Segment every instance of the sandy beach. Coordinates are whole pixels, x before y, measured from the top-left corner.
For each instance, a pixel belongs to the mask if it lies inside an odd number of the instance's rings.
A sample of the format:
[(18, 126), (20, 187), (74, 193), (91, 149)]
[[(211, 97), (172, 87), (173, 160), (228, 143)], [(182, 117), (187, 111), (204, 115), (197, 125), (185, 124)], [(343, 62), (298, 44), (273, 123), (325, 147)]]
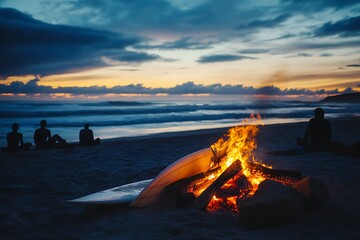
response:
[[(281, 154), (276, 155), (272, 152), (297, 149), (295, 138), (303, 135), (306, 126), (306, 122), (285, 124), (262, 126), (258, 137), (257, 159), (278, 169), (298, 170), (305, 176), (317, 177), (327, 184), (330, 191), (330, 207), (324, 211), (306, 212), (292, 222), (277, 228), (249, 230), (239, 223), (237, 214), (222, 210), (212, 212), (180, 208), (163, 209), (151, 208), (136, 209), (125, 206), (88, 206), (69, 203), (65, 201), (92, 193), (136, 181), (153, 178), (162, 170), (178, 159), (195, 151), (208, 147), (226, 132), (228, 128), (161, 134), (139, 137), (105, 140), (100, 145), (92, 147), (77, 147), (69, 149), (57, 149), (37, 151), (33, 150), (10, 154), (0, 153), (0, 239), (7, 239), (358, 239), (360, 232), (359, 228), (360, 216), (360, 158), (327, 152), (322, 152), (292, 155)], [(331, 119), (333, 139), (349, 144), (360, 140), (360, 117)]]

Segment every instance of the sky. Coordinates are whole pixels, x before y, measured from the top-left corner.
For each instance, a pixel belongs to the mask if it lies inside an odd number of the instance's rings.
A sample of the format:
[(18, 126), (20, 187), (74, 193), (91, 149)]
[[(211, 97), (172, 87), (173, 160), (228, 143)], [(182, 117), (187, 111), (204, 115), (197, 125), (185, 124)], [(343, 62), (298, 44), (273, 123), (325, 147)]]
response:
[(360, 3), (356, 0), (269, 0), (263, 1), (239, 0), (72, 0), (0, 0), (0, 99), (39, 98), (49, 96), (53, 98), (91, 98), (102, 96), (150, 96), (193, 95), (203, 96), (226, 95), (250, 95), (279, 96), (305, 98), (360, 91)]

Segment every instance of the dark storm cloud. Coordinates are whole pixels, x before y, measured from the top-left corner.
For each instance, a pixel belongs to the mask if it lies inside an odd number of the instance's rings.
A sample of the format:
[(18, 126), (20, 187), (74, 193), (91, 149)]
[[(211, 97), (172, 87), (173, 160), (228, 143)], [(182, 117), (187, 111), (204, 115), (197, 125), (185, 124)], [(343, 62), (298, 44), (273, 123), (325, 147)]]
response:
[(5, 78), (12, 75), (45, 75), (70, 72), (97, 67), (107, 66), (109, 64), (102, 60), (102, 57), (118, 61), (131, 62), (142, 62), (156, 59), (159, 57), (141, 52), (135, 52), (127, 51), (126, 47), (139, 43), (141, 39), (125, 37), (121, 34), (111, 32), (79, 27), (72, 27), (64, 25), (55, 25), (36, 20), (29, 16), (14, 9), (4, 8), (0, 8), (0, 27), (1, 31), (0, 46), (0, 78)]
[(245, 24), (238, 25), (236, 28), (238, 30), (251, 30), (259, 28), (272, 28), (277, 26), (284, 22), (292, 16), (288, 14), (284, 14), (275, 18), (260, 20), (256, 20), (249, 22)]
[(255, 59), (255, 58), (239, 55), (221, 54), (217, 54), (219, 55), (211, 55), (203, 56), (196, 62), (203, 63), (211, 63), (220, 62), (235, 61), (247, 59)]
[(359, 36), (360, 34), (360, 16), (355, 16), (357, 17), (353, 17), (341, 20), (333, 23), (334, 22), (328, 22), (324, 24), (320, 27), (316, 29), (315, 30), (314, 32), (315, 36), (320, 37), (336, 35), (338, 35), (342, 37), (350, 37)]
[(144, 45), (146, 44), (140, 45), (136, 45), (135, 48), (140, 49), (155, 49), (168, 50), (177, 49), (196, 50), (200, 50), (212, 48), (210, 47), (215, 44), (220, 42), (216, 41), (200, 41), (189, 37), (185, 37), (179, 39), (175, 41), (171, 41), (165, 42), (161, 44), (155, 45)]
[[(277, 95), (304, 95), (327, 94), (336, 94), (341, 92), (336, 89), (332, 90), (324, 90), (322, 89), (314, 91), (306, 89), (285, 89), (283, 90), (274, 86), (266, 86), (258, 88), (250, 87), (245, 87), (242, 85), (226, 85), (218, 84), (208, 85), (196, 84), (192, 82), (187, 82), (171, 88), (151, 88), (145, 87), (141, 84), (132, 84), (124, 86), (115, 86), (110, 88), (103, 86), (81, 87), (63, 87), (55, 88), (48, 86), (43, 86), (38, 84), (40, 80), (36, 78), (26, 83), (15, 81), (8, 85), (4, 84), (0, 84), (0, 93), (7, 93), (17, 94), (21, 93), (30, 94), (62, 94), (85, 95), (93, 94), (97, 95), (108, 94), (161, 94), (165, 93), (170, 95), (179, 94), (207, 94), (240, 95), (251, 95), (258, 94), (274, 96)], [(352, 88), (347, 88), (346, 92), (353, 92)]]

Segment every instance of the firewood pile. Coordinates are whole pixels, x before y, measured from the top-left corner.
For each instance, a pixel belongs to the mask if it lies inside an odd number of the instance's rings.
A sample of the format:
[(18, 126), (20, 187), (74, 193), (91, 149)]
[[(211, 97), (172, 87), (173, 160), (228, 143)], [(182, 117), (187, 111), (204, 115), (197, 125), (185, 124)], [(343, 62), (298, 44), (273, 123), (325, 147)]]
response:
[(219, 208), (224, 208), (239, 214), (239, 219), (241, 223), (250, 228), (276, 227), (286, 223), (296, 218), (306, 210), (320, 210), (326, 208), (329, 198), (329, 192), (325, 184), (318, 179), (309, 177), (303, 178), (300, 172), (288, 170), (281, 170), (268, 168), (257, 164), (250, 164), (250, 171), (254, 174), (263, 175), (266, 179), (258, 187), (254, 193), (251, 193), (251, 183), (243, 173), (243, 170), (239, 159), (232, 164), (215, 179), (208, 177), (219, 171), (219, 167), (185, 179), (182, 179), (168, 186), (167, 190), (175, 199), (177, 206), (195, 208), (201, 210), (215, 210)]
[(325, 184), (317, 179), (308, 177), (304, 178), (300, 172), (290, 170), (274, 169), (256, 161), (253, 153), (256, 146), (255, 138), (259, 127), (255, 125), (248, 125), (231, 128), (228, 132), (227, 139), (220, 138), (211, 148), (213, 155), (210, 166), (208, 171), (180, 180), (169, 185), (166, 189), (178, 206), (200, 209), (215, 210), (219, 208), (224, 208), (238, 214), (240, 222), (250, 228), (274, 227), (288, 222), (294, 219), (306, 210), (326, 208), (329, 198), (329, 192)]

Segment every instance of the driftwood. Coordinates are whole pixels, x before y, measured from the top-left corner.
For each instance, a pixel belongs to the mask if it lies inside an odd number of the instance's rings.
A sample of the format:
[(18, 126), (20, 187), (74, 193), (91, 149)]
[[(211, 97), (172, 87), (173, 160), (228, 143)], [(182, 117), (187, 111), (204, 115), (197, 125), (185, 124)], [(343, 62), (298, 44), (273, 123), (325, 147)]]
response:
[(212, 198), (215, 194), (217, 190), (221, 188), (225, 183), (239, 173), (242, 169), (242, 168), (241, 164), (239, 160), (237, 160), (231, 164), (207, 189), (205, 189), (199, 197), (195, 199), (191, 206), (194, 208), (199, 209), (203, 209), (208, 205)]
[(250, 168), (250, 172), (253, 174), (259, 174), (269, 179), (277, 181), (285, 182), (289, 184), (295, 183), (302, 179), (303, 179), (303, 177), (301, 173), (297, 171), (286, 170), (272, 169), (262, 166), (258, 164), (250, 163), (248, 163), (248, 167)]

